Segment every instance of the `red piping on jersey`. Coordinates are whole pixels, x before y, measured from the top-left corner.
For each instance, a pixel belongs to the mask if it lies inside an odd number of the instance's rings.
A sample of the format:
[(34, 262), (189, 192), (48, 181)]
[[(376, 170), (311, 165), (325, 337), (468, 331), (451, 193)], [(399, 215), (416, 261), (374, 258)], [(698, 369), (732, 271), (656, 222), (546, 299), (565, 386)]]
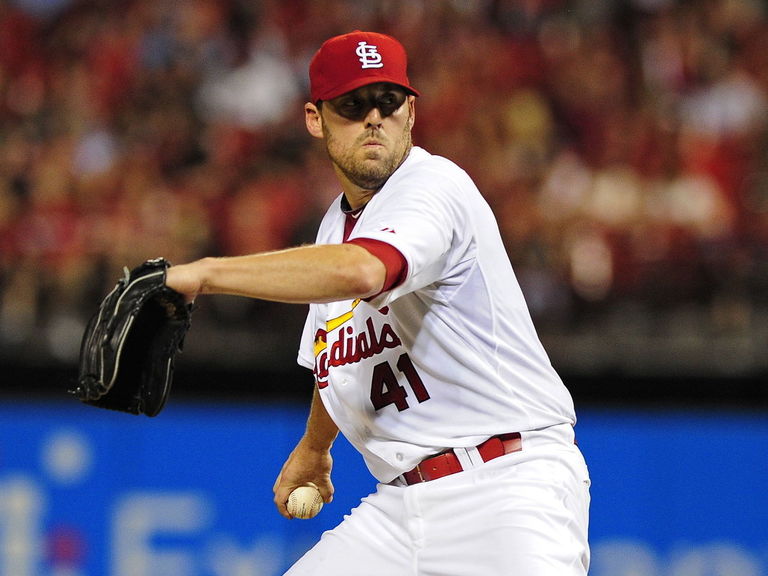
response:
[[(386, 274), (384, 284), (379, 294), (392, 289), (401, 284), (407, 276), (408, 269), (406, 260), (402, 254), (398, 249), (391, 245), (379, 240), (367, 238), (355, 238), (346, 243), (361, 246), (374, 256), (381, 260), (386, 269)], [(379, 295), (377, 294), (366, 299), (367, 300)]]

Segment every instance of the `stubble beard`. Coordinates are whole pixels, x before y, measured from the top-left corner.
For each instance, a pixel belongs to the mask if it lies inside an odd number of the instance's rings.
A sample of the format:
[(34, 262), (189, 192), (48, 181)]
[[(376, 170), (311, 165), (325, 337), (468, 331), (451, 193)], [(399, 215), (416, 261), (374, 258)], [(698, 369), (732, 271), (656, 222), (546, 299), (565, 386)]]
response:
[(348, 147), (339, 146), (333, 134), (329, 132), (325, 132), (326, 146), (327, 152), (333, 164), (349, 181), (363, 190), (378, 191), (404, 160), (412, 146), (410, 127), (406, 125), (400, 139), (400, 145), (387, 157), (381, 155), (387, 152), (383, 149), (376, 149), (366, 154), (366, 157), (362, 158), (355, 156), (361, 142), (370, 137), (375, 135), (375, 131), (360, 138), (354, 146)]

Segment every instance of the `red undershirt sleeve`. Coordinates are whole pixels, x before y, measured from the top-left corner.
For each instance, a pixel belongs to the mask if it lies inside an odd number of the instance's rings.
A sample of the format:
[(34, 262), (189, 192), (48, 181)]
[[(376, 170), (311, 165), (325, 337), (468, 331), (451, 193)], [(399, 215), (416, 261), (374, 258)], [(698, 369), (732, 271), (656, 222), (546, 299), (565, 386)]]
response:
[(387, 291), (401, 284), (406, 278), (408, 269), (407, 262), (401, 252), (393, 246), (384, 242), (377, 240), (365, 238), (357, 238), (348, 241), (348, 243), (357, 245), (362, 247), (380, 260), (385, 265), (386, 271), (385, 281), (381, 292)]

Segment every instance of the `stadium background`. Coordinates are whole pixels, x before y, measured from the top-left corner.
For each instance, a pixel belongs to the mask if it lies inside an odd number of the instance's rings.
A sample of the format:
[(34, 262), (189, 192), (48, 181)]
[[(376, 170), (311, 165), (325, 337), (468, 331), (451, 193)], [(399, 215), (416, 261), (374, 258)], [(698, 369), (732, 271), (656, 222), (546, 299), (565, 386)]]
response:
[(312, 382), (294, 363), (303, 307), (216, 297), (201, 302), (179, 366), (170, 406), (157, 420), (138, 419), (84, 408), (64, 394), (75, 375), (80, 336), (95, 303), (113, 284), (123, 267), (161, 254), (178, 263), (204, 255), (240, 254), (310, 241), (319, 216), (338, 189), (322, 152), (306, 134), (302, 116), (308, 60), (324, 38), (356, 28), (391, 32), (403, 41), (411, 55), (411, 79), (419, 91), (415, 143), (454, 159), (472, 175), (497, 213), (509, 253), (552, 361), (571, 388), (580, 411), (579, 436), (593, 473), (595, 576), (748, 576), (768, 574), (768, 429), (768, 15), (768, 6), (759, 0), (416, 0), (300, 1), (0, 0), (0, 535), (0, 575), (273, 575), (371, 488), (370, 479), (342, 441), (337, 448), (337, 500), (317, 521), (287, 524), (270, 509), (270, 484), (300, 430)]

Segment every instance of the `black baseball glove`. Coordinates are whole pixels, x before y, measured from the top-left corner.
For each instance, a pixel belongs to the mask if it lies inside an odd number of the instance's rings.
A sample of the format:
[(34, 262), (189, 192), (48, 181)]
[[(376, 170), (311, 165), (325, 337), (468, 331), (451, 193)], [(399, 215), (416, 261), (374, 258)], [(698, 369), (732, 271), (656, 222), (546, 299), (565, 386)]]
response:
[(104, 408), (155, 417), (163, 408), (169, 395), (173, 374), (175, 356), (180, 351), (191, 321), (192, 309), (183, 296), (165, 285), (166, 271), (171, 264), (162, 258), (147, 261), (130, 271), (126, 267), (125, 275), (102, 301), (98, 310), (90, 320), (85, 330), (81, 344), (78, 386), (71, 392), (85, 403)]

